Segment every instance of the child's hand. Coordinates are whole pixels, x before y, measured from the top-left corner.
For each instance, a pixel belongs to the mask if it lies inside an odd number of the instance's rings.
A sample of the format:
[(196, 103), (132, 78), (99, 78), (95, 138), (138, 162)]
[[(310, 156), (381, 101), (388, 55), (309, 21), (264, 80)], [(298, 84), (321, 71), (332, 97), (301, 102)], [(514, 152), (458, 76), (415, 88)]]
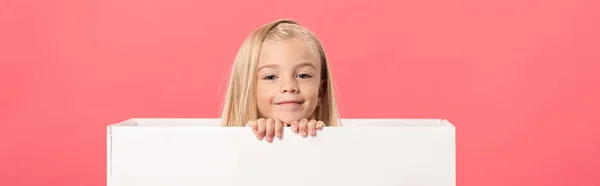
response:
[(307, 136), (307, 133), (313, 136), (317, 135), (316, 134), (316, 130), (318, 130), (322, 129), (325, 125), (325, 123), (321, 121), (303, 119), (299, 121), (295, 121), (291, 123), (292, 130), (297, 133), (299, 132), (302, 136)]
[[(253, 120), (249, 121), (246, 125), (247, 127), (251, 127), (258, 140), (262, 140), (266, 138), (267, 142), (272, 142), (275, 137), (282, 139), (283, 128), (285, 124), (281, 120), (275, 119), (269, 119), (261, 118), (257, 120)], [(299, 121), (295, 121), (291, 123), (292, 130), (297, 133), (299, 133), (303, 136), (307, 136), (309, 134), (315, 137), (316, 131), (322, 129), (325, 125), (325, 123), (321, 121), (303, 119)]]
[(280, 138), (281, 140), (282, 136), (283, 126), (283, 122), (277, 119), (269, 119), (261, 118), (257, 120), (252, 120), (248, 122), (246, 126), (248, 126), (252, 127), (253, 132), (257, 135), (257, 139), (262, 140), (266, 137), (267, 142), (272, 142), (274, 138), (274, 136)]

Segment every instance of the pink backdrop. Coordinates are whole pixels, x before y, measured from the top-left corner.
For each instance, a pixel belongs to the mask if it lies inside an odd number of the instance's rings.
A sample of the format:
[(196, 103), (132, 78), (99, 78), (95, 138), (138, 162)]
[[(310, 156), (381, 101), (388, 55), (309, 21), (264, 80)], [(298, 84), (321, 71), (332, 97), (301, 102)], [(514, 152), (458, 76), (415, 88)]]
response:
[(224, 88), (218, 89), (241, 42), (252, 29), (280, 17), (291, 17), (313, 30), (322, 39), (329, 56), (339, 91), (339, 101), (343, 117), (396, 117), (405, 118), (444, 117), (457, 125), (457, 181), (460, 186), (546, 185), (550, 186), (599, 185), (600, 129), (596, 115), (600, 113), (600, 2), (593, 0), (476, 0), (450, 1), (438, 0), (379, 2), (371, 0), (333, 1), (309, 0), (298, 2), (261, 1), (65, 0), (57, 2), (6, 0), (0, 2), (0, 185), (31, 185), (96, 186), (105, 185), (105, 125), (136, 117), (218, 117), (219, 104)]

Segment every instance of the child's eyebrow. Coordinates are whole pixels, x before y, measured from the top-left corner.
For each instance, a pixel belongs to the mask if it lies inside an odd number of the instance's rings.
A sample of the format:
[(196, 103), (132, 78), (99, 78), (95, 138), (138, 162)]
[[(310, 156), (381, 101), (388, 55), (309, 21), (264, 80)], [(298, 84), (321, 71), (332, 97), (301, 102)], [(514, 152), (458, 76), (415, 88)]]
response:
[(303, 62), (303, 63), (296, 65), (296, 69), (297, 68), (308, 66), (314, 68), (315, 70), (317, 69), (314, 64), (313, 64), (309, 62)]
[(257, 71), (259, 71), (264, 68), (276, 68), (279, 66), (275, 64), (268, 64), (270, 65), (266, 65), (259, 67)]
[[(314, 68), (315, 70), (317, 69), (315, 65), (313, 63), (307, 62), (303, 62), (303, 63), (296, 65), (295, 68), (299, 68), (307, 66)], [(269, 64), (267, 65), (266, 65), (259, 67), (257, 71), (259, 71), (264, 68), (278, 68), (279, 66), (275, 64)]]

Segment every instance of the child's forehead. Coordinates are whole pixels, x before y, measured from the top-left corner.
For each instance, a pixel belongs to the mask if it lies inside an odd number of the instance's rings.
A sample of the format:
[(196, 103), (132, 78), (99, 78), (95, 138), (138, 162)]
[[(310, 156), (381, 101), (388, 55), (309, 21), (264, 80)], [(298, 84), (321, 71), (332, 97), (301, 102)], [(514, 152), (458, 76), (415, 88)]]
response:
[(299, 40), (287, 40), (283, 41), (278, 41), (264, 42), (259, 55), (259, 66), (264, 65), (284, 65), (288, 64), (311, 63), (316, 66), (320, 65), (320, 58), (316, 49), (306, 42)]

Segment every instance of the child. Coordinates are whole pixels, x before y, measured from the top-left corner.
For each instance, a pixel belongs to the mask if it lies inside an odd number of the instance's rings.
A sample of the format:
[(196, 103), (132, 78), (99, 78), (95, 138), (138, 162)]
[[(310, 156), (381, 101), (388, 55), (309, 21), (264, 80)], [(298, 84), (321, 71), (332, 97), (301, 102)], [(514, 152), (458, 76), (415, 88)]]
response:
[(281, 139), (283, 126), (291, 126), (293, 131), (305, 137), (308, 133), (314, 136), (318, 130), (325, 126), (339, 126), (337, 107), (335, 103), (331, 73), (325, 53), (317, 37), (307, 29), (300, 26), (293, 20), (283, 19), (269, 23), (254, 31), (249, 35), (241, 46), (233, 64), (230, 80), (222, 113), (222, 126), (251, 126), (259, 141), (265, 138), (268, 142), (272, 142), (274, 136)]

